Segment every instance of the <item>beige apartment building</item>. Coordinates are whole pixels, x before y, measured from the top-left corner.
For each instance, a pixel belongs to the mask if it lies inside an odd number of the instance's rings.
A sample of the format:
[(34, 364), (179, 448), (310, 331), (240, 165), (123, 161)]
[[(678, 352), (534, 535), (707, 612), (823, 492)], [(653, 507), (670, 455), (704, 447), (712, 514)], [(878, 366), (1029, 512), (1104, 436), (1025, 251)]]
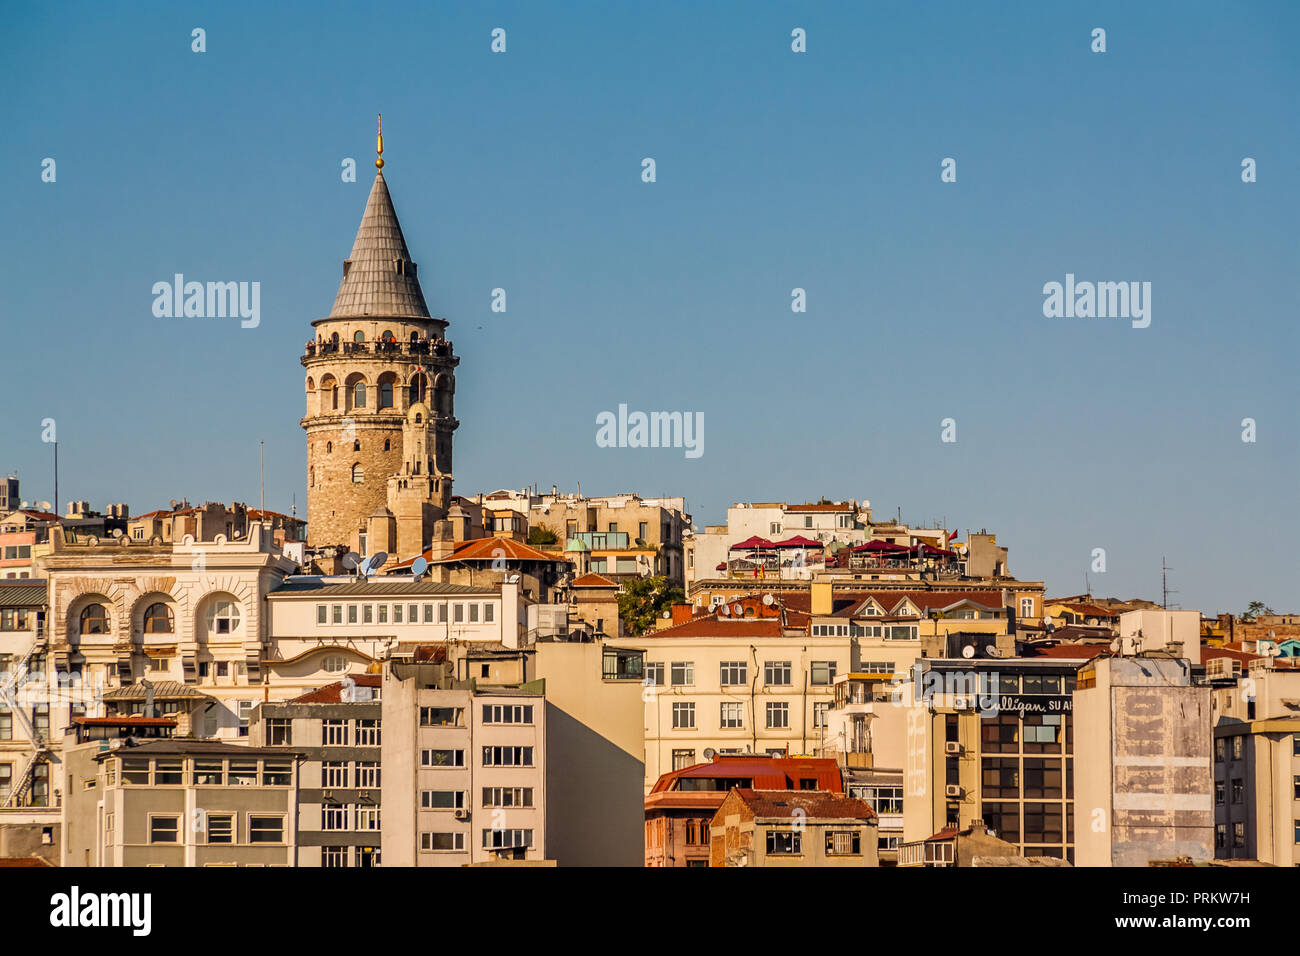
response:
[(390, 866), (456, 866), (500, 860), (546, 860), (546, 704), (541, 682), (510, 687), (484, 687), (452, 677), (454, 664), (444, 660), (388, 663), (383, 679), (383, 843)]
[(644, 767), (641, 690), (642, 652), (626, 643), (554, 641), (514, 649), (484, 645), (434, 646), (421, 650), (410, 663), (393, 662), (386, 668), (383, 686), (384, 850), (386, 865), (460, 865), (473, 862), (554, 860), (560, 866), (640, 866), (643, 858), (642, 810)]
[(105, 748), (106, 740), (90, 740), (66, 746), (63, 772), (67, 782), (63, 816), (65, 831), (62, 862), (63, 866), (293, 866), (296, 837), (297, 755), (279, 748), (257, 748), (210, 741), (177, 738), (119, 742)]
[[(1213, 704), (1216, 719), (1213, 732), (1214, 762), (1214, 856), (1220, 859), (1249, 859), (1280, 866), (1300, 866), (1300, 708), (1300, 670), (1293, 669), (1285, 658), (1270, 658), (1252, 661), (1248, 669), (1215, 681)], [(1224, 658), (1209, 663), (1222, 665)]]
[(1082, 866), (1147, 866), (1152, 861), (1186, 857), (1196, 862), (1214, 859), (1212, 785), (1210, 688), (1193, 682), (1188, 660), (1146, 653), (1139, 657), (1098, 657), (1079, 670), (1074, 698), (1075, 760), (1074, 806), (1075, 864)]
[(713, 753), (818, 754), (824, 747), (836, 676), (851, 670), (853, 647), (848, 637), (810, 637), (802, 630), (786, 628), (775, 605), (751, 598), (729, 605), (726, 616), (717, 611), (623, 642), (645, 650), (645, 790), (646, 794), (663, 773), (709, 760)]

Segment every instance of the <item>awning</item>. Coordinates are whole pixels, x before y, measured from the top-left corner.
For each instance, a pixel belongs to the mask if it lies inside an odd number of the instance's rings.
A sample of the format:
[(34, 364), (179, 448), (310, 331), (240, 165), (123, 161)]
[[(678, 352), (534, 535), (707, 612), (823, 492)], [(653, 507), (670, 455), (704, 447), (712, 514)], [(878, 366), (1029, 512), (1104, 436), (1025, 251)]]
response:
[(753, 550), (772, 549), (774, 546), (770, 540), (755, 536), (751, 537), (731, 546), (729, 550)]
[(807, 538), (801, 535), (796, 535), (792, 537), (775, 543), (772, 547), (779, 548), (816, 548), (820, 549), (825, 546), (821, 542)]

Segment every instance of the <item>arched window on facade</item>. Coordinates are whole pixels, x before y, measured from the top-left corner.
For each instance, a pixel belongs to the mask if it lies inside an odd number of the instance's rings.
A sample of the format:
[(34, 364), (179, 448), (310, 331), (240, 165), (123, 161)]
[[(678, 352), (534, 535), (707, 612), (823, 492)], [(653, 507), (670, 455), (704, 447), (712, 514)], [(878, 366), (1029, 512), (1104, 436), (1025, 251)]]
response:
[(353, 408), (364, 408), (366, 405), (366, 387), (364, 382), (358, 382), (354, 385), (353, 392)]
[(79, 634), (108, 634), (108, 618), (106, 606), (99, 604), (91, 604), (81, 611), (79, 622)]
[(143, 631), (147, 634), (174, 633), (173, 615), (170, 608), (164, 603), (159, 602), (150, 605), (145, 611), (143, 623)]

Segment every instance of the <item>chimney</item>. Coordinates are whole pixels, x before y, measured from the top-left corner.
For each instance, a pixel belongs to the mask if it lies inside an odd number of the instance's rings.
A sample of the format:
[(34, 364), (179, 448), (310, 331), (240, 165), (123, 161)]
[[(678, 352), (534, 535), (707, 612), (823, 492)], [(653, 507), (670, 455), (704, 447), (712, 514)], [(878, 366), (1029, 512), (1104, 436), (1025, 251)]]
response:
[(672, 625), (674, 626), (689, 622), (693, 617), (693, 607), (689, 604), (674, 604), (672, 607)]
[(810, 614), (818, 616), (826, 616), (831, 614), (833, 610), (833, 603), (832, 582), (828, 580), (813, 580), (811, 584), (810, 605)]

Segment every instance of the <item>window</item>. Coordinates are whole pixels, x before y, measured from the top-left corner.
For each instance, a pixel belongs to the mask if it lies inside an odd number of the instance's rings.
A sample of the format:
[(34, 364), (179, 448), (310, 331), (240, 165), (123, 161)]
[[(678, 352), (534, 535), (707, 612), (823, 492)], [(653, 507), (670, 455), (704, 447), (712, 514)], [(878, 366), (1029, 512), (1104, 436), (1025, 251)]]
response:
[(321, 830), (326, 831), (336, 831), (348, 829), (348, 809), (346, 805), (330, 803), (322, 804), (322, 817)]
[(1241, 760), (1243, 756), (1244, 736), (1239, 735), (1232, 737), (1232, 760)]
[(743, 704), (739, 702), (721, 702), (720, 726), (724, 729), (735, 729), (743, 727)]
[(359, 611), (357, 605), (348, 605), (348, 624), (355, 624), (359, 622)]
[(506, 848), (523, 848), (531, 846), (533, 841), (533, 831), (529, 829), (492, 829), (483, 829), (483, 847), (495, 849)]
[(107, 609), (101, 604), (91, 604), (81, 611), (79, 622), (79, 631), (81, 635), (108, 634), (108, 624)]
[(485, 603), (483, 606), (483, 619), (485, 623), (494, 623), (494, 615), (495, 605), (491, 603)]
[[(1219, 738), (1215, 740), (1215, 760), (1218, 764), (1224, 762), (1226, 753), (1226, 742), (1224, 738)], [(1300, 735), (1297, 735), (1297, 740), (1300, 740)]]
[(393, 407), (393, 383), (390, 381), (382, 381), (378, 387), (378, 408), (385, 409)]
[(403, 622), (403, 605), (399, 604), (394, 604), (392, 607), (393, 619), (393, 623), (399, 624)]
[(356, 724), (356, 738), (355, 747), (377, 747), (381, 745), (380, 719), (357, 719)]
[(356, 408), (364, 408), (366, 405), (366, 385), (362, 382), (358, 382), (354, 384), (353, 397), (353, 406)]
[(671, 665), (671, 681), (673, 686), (690, 686), (694, 684), (694, 667), (693, 662), (673, 662)]
[(150, 765), (147, 758), (124, 758), (122, 762), (122, 785), (129, 785), (146, 786), (150, 784)]
[(724, 686), (739, 686), (747, 683), (747, 667), (745, 661), (737, 662), (722, 662), (720, 666), (720, 683)]
[(1226, 834), (1226, 824), (1216, 824), (1215, 829), (1215, 845), (1216, 849), (1221, 849), (1226, 848), (1227, 843)]
[(1239, 804), (1244, 802), (1244, 786), (1242, 778), (1234, 778), (1231, 782), (1231, 796), (1233, 804)]
[(344, 761), (324, 761), (322, 765), (322, 787), (328, 789), (348, 787), (348, 763)]
[(358, 462), (352, 466), (351, 473), (351, 482), (359, 484), (364, 482), (364, 467)]
[(1245, 846), (1245, 835), (1244, 822), (1235, 822), (1233, 825), (1233, 846), (1239, 848)]
[(232, 844), (234, 828), (232, 814), (207, 814), (207, 835), (206, 840), (208, 844)]
[(643, 683), (653, 686), (663, 686), (665, 683), (665, 667), (663, 662), (646, 662), (645, 667), (646, 676)]
[(789, 704), (785, 702), (773, 702), (769, 701), (766, 705), (766, 712), (767, 728), (772, 729), (785, 729), (789, 727)]
[(316, 614), (317, 624), (324, 625), (328, 623), (328, 609), (327, 605), (322, 604), (316, 606)]
[(322, 738), (324, 746), (348, 746), (348, 721), (343, 719), (324, 719), (322, 723)]
[(343, 624), (343, 606), (337, 604), (332, 606), (331, 611), (333, 624)]
[(347, 863), (347, 847), (335, 846), (326, 846), (322, 848), (322, 867), (329, 868), (337, 868), (346, 867)]
[[(1215, 782), (1215, 806), (1225, 806), (1225, 784), (1221, 782)], [(1300, 778), (1297, 778), (1297, 794), (1300, 794)]]
[(421, 794), (421, 808), (426, 809), (460, 809), (465, 807), (465, 791), (425, 790)]
[(228, 785), (233, 786), (256, 786), (258, 782), (258, 761), (242, 761), (230, 760), (228, 767)]
[(355, 787), (366, 789), (378, 789), (381, 785), (381, 775), (379, 762), (366, 761), (355, 763)]
[(504, 807), (533, 807), (533, 789), (529, 787), (484, 787), (482, 793), (482, 803), (485, 808)]
[(903, 813), (903, 788), (899, 786), (850, 786), (849, 796), (866, 801), (878, 814), (897, 813)]
[(292, 720), (285, 718), (270, 718), (265, 721), (265, 738), (268, 746), (290, 746), (292, 742)]
[(500, 723), (511, 724), (531, 724), (533, 720), (533, 705), (502, 705), (483, 705), (483, 723), (488, 724)]
[(232, 601), (219, 600), (212, 603), (208, 611), (208, 629), (210, 633), (221, 634), (235, 633), (239, 625), (240, 617), (238, 606)]
[(0, 764), (0, 804), (7, 802), (12, 786), (13, 765), (8, 763)]
[(377, 831), (381, 829), (380, 816), (380, 808), (373, 806), (357, 806), (356, 811), (356, 822), (355, 829), (362, 831)]
[(812, 661), (811, 666), (810, 683), (815, 686), (828, 686), (833, 684), (837, 671), (837, 665), (835, 661)]
[(516, 766), (529, 767), (533, 766), (533, 746), (484, 746), (482, 750), (482, 761), (484, 766)]
[(290, 786), (292, 782), (292, 763), (285, 761), (273, 761), (269, 760), (263, 762), (263, 785), (279, 787), (284, 786)]
[(155, 771), (154, 786), (178, 786), (184, 784), (184, 765), (181, 759), (160, 759), (155, 762)]
[(814, 702), (813, 711), (814, 727), (820, 729), (828, 727), (828, 721), (830, 705), (829, 701)]
[(1034, 599), (1031, 597), (1022, 597), (1019, 602), (1019, 617), (1026, 618), (1034, 616)]
[(802, 853), (801, 840), (802, 834), (797, 832), (776, 830), (769, 830), (766, 835), (766, 845), (767, 853), (771, 855), (797, 855)]
[(380, 604), (377, 608), (377, 619), (378, 623), (388, 623), (388, 605), (384, 604)]
[(673, 702), (672, 707), (672, 725), (674, 729), (695, 729), (695, 704), (691, 702)]
[(213, 760), (200, 760), (196, 759), (194, 763), (194, 785), (199, 786), (222, 786), (225, 778), (223, 761), (219, 759)]
[(434, 768), (449, 767), (464, 767), (464, 751), (448, 749), (423, 749), (421, 753), (421, 766)]
[(465, 834), (461, 832), (421, 832), (421, 850), (430, 852), (445, 851), (463, 851)]
[(170, 609), (165, 603), (155, 603), (146, 608), (143, 624), (144, 633), (173, 633), (173, 617)]
[(272, 816), (250, 815), (249, 820), (249, 844), (279, 844), (284, 842), (284, 816)]
[(242, 737), (248, 736), (251, 711), (255, 703), (250, 700), (242, 700), (237, 702), (237, 711), (239, 719), (239, 730), (238, 735)]
[(373, 623), (373, 615), (374, 605), (367, 604), (362, 607), (363, 616), (362, 614), (362, 622), (368, 624)]
[(180, 826), (180, 816), (149, 816), (149, 844), (175, 844), (179, 842)]
[(828, 830), (825, 835), (825, 851), (828, 856), (855, 856), (861, 854), (860, 837), (860, 831), (846, 831)]
[(452, 707), (420, 707), (420, 726), (456, 726), (461, 724), (461, 709)]
[(770, 661), (765, 663), (765, 683), (770, 686), (789, 686), (792, 682), (792, 672), (791, 661)]

